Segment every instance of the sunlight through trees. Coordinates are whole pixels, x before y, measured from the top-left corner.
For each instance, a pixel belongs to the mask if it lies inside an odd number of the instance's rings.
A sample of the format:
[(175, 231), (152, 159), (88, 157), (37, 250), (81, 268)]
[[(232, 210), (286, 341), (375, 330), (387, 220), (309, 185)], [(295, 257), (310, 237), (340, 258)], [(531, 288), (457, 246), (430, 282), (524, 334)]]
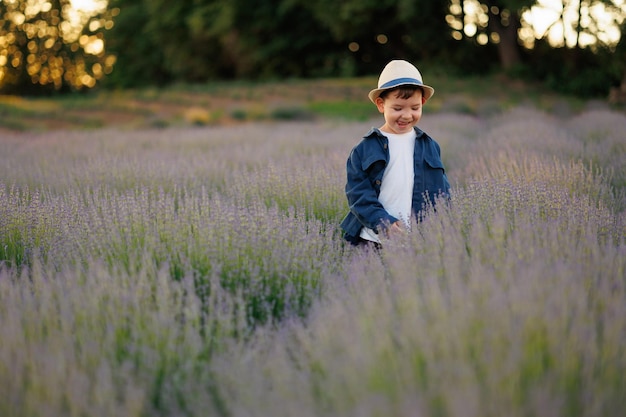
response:
[(119, 11), (115, 9), (107, 10), (107, 1), (94, 1), (82, 4), (80, 8), (74, 7), (70, 0), (2, 0), (0, 5), (0, 87), (4, 92), (25, 93), (43, 88), (49, 90), (78, 90), (94, 87), (99, 79), (112, 71), (115, 57), (106, 53), (104, 32), (113, 27), (113, 18)]
[[(395, 58), (428, 61), (452, 72), (460, 70), (481, 74), (496, 70), (550, 82), (568, 92), (605, 93), (622, 78), (626, 63), (620, 56), (619, 40), (626, 29), (626, 0), (344, 0), (340, 2), (332, 0), (189, 0), (175, 2), (164, 0), (0, 0), (0, 92), (16, 94), (42, 93), (91, 89), (110, 74), (102, 85), (119, 88), (166, 84), (175, 82), (194, 83), (227, 78), (249, 79), (303, 77), (362, 76), (379, 72), (381, 63)], [(580, 67), (589, 74), (580, 74)], [(593, 83), (586, 82), (592, 74)]]
[(624, 1), (586, 0), (515, 0), (505, 1), (450, 0), (450, 13), (446, 19), (452, 30), (453, 38), (460, 40), (466, 37), (475, 39), (478, 44), (499, 43), (501, 39), (500, 33), (493, 28), (493, 20), (497, 15), (504, 27), (515, 23), (514, 18), (519, 20), (517, 35), (521, 43), (527, 48), (532, 49), (537, 40), (545, 39), (554, 47), (566, 46), (572, 48), (598, 45), (615, 46), (620, 38), (620, 26), (624, 21), (626, 11)]

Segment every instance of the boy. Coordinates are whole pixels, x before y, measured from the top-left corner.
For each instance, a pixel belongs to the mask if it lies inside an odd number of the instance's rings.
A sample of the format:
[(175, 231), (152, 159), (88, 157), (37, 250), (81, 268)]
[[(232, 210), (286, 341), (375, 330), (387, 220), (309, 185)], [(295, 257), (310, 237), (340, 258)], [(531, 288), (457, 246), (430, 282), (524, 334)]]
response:
[(439, 144), (416, 126), (422, 115), (422, 107), (434, 93), (434, 88), (423, 84), (421, 74), (415, 66), (404, 60), (393, 60), (387, 64), (379, 76), (378, 88), (369, 92), (369, 98), (383, 115), (385, 123), (378, 129), (374, 128), (353, 148), (347, 161), (347, 183), (345, 189), (350, 211), (341, 223), (345, 239), (355, 245), (373, 243), (377, 248), (380, 244), (380, 232), (387, 237), (410, 229), (411, 216), (415, 216), (428, 204), (434, 204), (436, 196), (449, 194), (450, 186), (441, 160)]

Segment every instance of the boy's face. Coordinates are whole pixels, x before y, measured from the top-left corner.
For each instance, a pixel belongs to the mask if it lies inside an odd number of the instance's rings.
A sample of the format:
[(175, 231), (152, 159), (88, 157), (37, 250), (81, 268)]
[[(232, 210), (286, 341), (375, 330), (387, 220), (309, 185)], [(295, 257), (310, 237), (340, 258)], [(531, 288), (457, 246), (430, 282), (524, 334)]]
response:
[(406, 133), (412, 130), (414, 126), (421, 120), (422, 112), (423, 98), (421, 89), (417, 89), (412, 96), (406, 99), (397, 97), (397, 92), (393, 91), (388, 94), (384, 99), (380, 97), (376, 99), (376, 104), (379, 111), (384, 115), (385, 123), (381, 128), (381, 131), (398, 134)]

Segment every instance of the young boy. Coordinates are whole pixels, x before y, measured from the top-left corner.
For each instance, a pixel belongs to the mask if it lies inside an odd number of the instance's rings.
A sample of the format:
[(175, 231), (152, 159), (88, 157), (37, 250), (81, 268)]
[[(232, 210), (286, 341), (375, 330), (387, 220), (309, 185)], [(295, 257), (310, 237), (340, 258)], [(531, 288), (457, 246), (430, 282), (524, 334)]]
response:
[(378, 246), (381, 242), (380, 235), (390, 236), (409, 230), (412, 216), (416, 216), (427, 204), (434, 204), (436, 196), (449, 193), (450, 187), (440, 155), (440, 145), (416, 126), (422, 116), (422, 107), (434, 93), (434, 88), (423, 84), (421, 74), (415, 66), (404, 60), (393, 60), (386, 65), (379, 77), (378, 88), (369, 92), (369, 98), (383, 115), (385, 123), (378, 129), (374, 128), (353, 148), (347, 161), (347, 183), (345, 189), (350, 211), (341, 223), (345, 239), (355, 245), (373, 243)]

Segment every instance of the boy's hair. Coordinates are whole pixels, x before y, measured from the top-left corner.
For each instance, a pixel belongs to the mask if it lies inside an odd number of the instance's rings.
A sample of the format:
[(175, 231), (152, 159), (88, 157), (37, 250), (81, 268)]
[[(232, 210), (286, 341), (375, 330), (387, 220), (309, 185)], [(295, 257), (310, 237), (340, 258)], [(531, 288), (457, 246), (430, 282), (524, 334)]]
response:
[(379, 97), (385, 100), (389, 94), (394, 93), (397, 98), (402, 99), (407, 99), (413, 96), (416, 90), (421, 90), (420, 86), (410, 85), (400, 85), (400, 86), (386, 90), (381, 93)]

